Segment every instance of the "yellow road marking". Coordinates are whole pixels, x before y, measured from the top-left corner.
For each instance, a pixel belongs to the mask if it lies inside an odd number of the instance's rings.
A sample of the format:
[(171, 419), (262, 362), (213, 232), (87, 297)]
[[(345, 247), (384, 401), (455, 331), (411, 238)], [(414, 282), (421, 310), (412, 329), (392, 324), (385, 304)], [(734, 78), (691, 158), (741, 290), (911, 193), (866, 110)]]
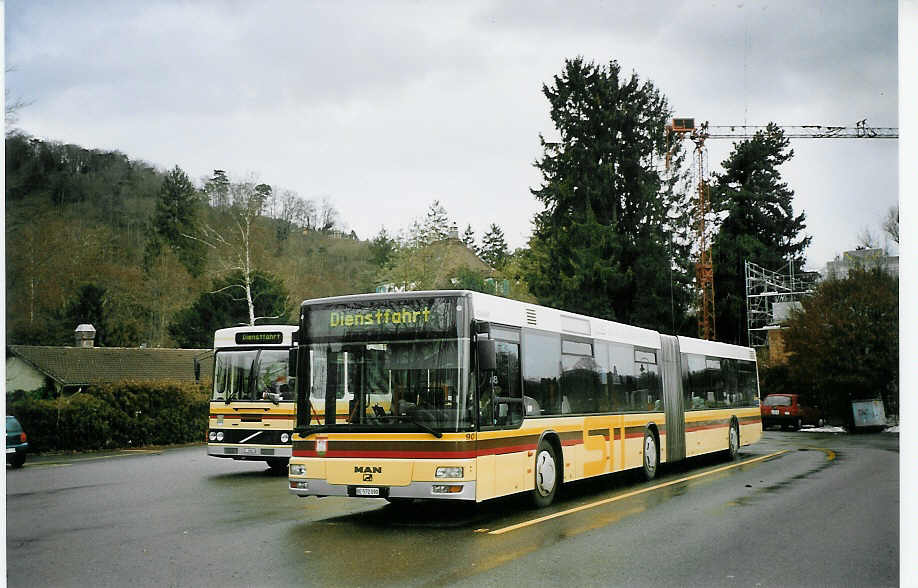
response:
[(522, 528), (538, 524), (553, 519), (607, 504), (627, 498), (698, 478), (761, 461), (786, 453), (790, 450), (782, 450), (777, 452), (745, 461), (728, 465), (708, 471), (696, 474), (618, 495), (613, 497), (555, 513), (492, 531), (488, 531), (490, 535), (498, 535), (506, 533)]
[(828, 461), (833, 461), (836, 457), (836, 453), (833, 451), (829, 449), (817, 447), (813, 449), (816, 449), (825, 453)]

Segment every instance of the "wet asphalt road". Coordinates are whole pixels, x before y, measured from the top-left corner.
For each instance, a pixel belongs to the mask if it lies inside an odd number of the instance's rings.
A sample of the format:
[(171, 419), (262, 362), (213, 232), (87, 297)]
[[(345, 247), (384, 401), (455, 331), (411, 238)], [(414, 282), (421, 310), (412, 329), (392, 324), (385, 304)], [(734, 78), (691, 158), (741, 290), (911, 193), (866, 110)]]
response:
[[(742, 450), (741, 462), (787, 449), (779, 456), (732, 468), (723, 457), (695, 459), (664, 469), (652, 484), (631, 472), (565, 486), (562, 498), (549, 509), (533, 511), (522, 498), (501, 499), (473, 507), (438, 502), (398, 508), (378, 499), (296, 498), (286, 492), (286, 477), (272, 475), (263, 464), (208, 458), (202, 445), (158, 451), (31, 459), (23, 470), (7, 470), (7, 579), (10, 586), (386, 586), (391, 585), (540, 586), (896, 586), (899, 582), (899, 507), (898, 434), (847, 435), (768, 431), (760, 443)], [(530, 521), (550, 514), (559, 515), (535, 524)], [(527, 526), (494, 535), (520, 522)]]

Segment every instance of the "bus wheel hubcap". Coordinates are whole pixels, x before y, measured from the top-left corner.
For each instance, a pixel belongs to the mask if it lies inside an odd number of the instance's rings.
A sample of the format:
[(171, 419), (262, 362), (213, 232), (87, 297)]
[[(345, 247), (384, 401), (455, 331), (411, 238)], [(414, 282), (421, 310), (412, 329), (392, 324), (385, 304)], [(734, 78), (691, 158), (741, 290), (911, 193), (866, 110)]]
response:
[(556, 476), (555, 469), (555, 463), (550, 453), (546, 451), (542, 451), (538, 455), (536, 463), (536, 482), (538, 491), (544, 496), (549, 494), (554, 490)]
[(656, 453), (654, 441), (649, 435), (645, 439), (644, 453), (645, 457), (645, 464), (648, 470), (652, 471), (655, 470), (656, 464)]

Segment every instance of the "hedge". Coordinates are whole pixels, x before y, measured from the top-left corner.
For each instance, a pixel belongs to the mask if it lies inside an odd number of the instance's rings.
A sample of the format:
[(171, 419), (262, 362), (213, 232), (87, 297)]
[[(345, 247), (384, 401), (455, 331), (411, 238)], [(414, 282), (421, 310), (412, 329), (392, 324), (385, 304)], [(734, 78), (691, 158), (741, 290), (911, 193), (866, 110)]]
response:
[(200, 441), (204, 439), (208, 416), (209, 388), (205, 385), (182, 382), (133, 382), (129, 381), (88, 387), (81, 392), (52, 400), (42, 399), (23, 399), (10, 402), (7, 407), (8, 413), (18, 418), (27, 434), (31, 451), (114, 449), (150, 445), (162, 445)]

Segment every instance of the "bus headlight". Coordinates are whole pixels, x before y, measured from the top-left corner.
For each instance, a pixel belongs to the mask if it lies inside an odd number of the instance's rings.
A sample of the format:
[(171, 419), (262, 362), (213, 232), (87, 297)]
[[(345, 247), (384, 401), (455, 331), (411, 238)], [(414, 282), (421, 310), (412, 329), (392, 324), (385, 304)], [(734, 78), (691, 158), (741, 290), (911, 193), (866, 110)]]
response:
[(280, 439), (282, 443), (287, 443), (290, 439), (290, 437), (288, 433), (282, 433)]
[(224, 437), (224, 433), (221, 431), (216, 433), (216, 441), (221, 442), (223, 441)]
[(459, 478), (463, 477), (464, 470), (463, 467), (436, 467), (435, 478)]
[(214, 431), (210, 431), (208, 437), (210, 441), (215, 441), (216, 439), (216, 432)]
[(306, 475), (306, 466), (299, 464), (289, 464), (289, 474), (292, 476), (302, 476)]

